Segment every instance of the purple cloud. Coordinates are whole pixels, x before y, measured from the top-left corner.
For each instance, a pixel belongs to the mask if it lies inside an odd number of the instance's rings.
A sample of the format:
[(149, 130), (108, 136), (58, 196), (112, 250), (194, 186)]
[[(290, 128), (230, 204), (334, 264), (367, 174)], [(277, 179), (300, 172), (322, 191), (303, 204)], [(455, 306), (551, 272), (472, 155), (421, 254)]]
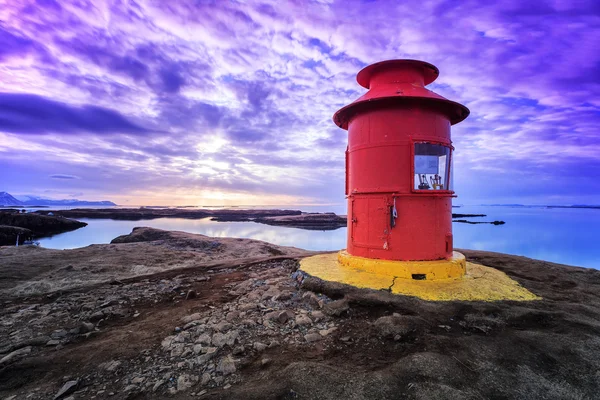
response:
[(54, 174), (49, 176), (51, 177), (49, 178), (63, 180), (67, 180), (80, 179), (79, 177), (74, 175), (60, 174)]
[(15, 133), (33, 134), (56, 133), (72, 134), (81, 133), (115, 134), (119, 133), (142, 134), (150, 131), (132, 123), (116, 111), (100, 107), (89, 105), (80, 107), (54, 101), (37, 95), (10, 93), (0, 93), (0, 131)]
[[(595, 150), (600, 142), (600, 54), (596, 49), (600, 39), (600, 5), (595, 1), (528, 2), (508, 0), (494, 2), (425, 0), (416, 7), (409, 2), (286, 2), (181, 2), (26, 1), (5, 3), (0, 11), (0, 79), (4, 93), (0, 95), (0, 181), (7, 185), (0, 190), (29, 193), (35, 188), (97, 194), (100, 198), (147, 196), (172, 199), (164, 202), (204, 202), (206, 193), (239, 199), (245, 196), (343, 203), (345, 131), (337, 129), (330, 119), (336, 110), (365, 93), (355, 82), (356, 72), (369, 63), (392, 58), (417, 58), (434, 63), (442, 73), (431, 89), (470, 108), (472, 114), (467, 120), (453, 127), (455, 186), (461, 203), (491, 202), (490, 197), (508, 202), (543, 203), (548, 197), (565, 202), (598, 202), (599, 184), (584, 177), (600, 173), (600, 160)], [(82, 179), (48, 180), (49, 169)]]

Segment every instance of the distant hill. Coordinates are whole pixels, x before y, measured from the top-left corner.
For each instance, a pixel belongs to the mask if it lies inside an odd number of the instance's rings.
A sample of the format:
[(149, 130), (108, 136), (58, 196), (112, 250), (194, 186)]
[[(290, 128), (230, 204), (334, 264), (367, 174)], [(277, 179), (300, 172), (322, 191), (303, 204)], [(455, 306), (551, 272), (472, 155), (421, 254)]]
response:
[(49, 199), (31, 195), (21, 196), (19, 200), (6, 192), (0, 192), (0, 206), (43, 206), (41, 205), (49, 206), (116, 206), (116, 204), (110, 201), (86, 201), (75, 199), (61, 199), (63, 200)]
[(23, 204), (22, 202), (15, 198), (13, 196), (6, 192), (0, 192), (0, 205), (3, 206), (19, 206)]

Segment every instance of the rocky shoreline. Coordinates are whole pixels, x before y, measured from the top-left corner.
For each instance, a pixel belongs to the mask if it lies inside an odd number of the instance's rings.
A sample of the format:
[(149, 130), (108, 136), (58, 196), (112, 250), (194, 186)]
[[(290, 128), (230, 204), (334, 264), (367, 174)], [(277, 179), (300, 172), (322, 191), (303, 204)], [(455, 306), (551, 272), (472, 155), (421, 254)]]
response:
[(0, 246), (5, 245), (15, 245), (18, 235), (20, 244), (29, 238), (38, 238), (45, 237), (78, 229), (87, 225), (87, 223), (82, 222), (65, 218), (61, 216), (43, 215), (32, 213), (22, 213), (17, 210), (4, 210), (0, 212)]
[(544, 299), (536, 302), (429, 302), (410, 297), (392, 295), (384, 291), (363, 290), (310, 278), (297, 271), (298, 259), (314, 253), (247, 239), (217, 238), (140, 227), (108, 244), (63, 251), (32, 247), (0, 247), (0, 397), (6, 399), (176, 399), (199, 398), (222, 399), (404, 399), (556, 398), (567, 399), (594, 398), (600, 389), (600, 344), (600, 301), (596, 295), (600, 289), (600, 272), (496, 253), (462, 250), (468, 260), (499, 269)]
[[(160, 218), (173, 218), (196, 219), (210, 218), (214, 221), (223, 222), (253, 222), (275, 226), (283, 226), (311, 230), (333, 230), (347, 226), (347, 216), (329, 212), (323, 213), (307, 213), (297, 210), (263, 209), (250, 210), (242, 209), (236, 209), (198, 210), (186, 208), (124, 208), (120, 209), (114, 208), (90, 209), (50, 210), (36, 211), (35, 214), (46, 215), (50, 213), (69, 218), (78, 218), (128, 220), (136, 221), (141, 220), (148, 220)], [(473, 224), (485, 224), (502, 225), (505, 221), (479, 222), (474, 222), (459, 218), (485, 217), (485, 214), (468, 214), (452, 213), (453, 222)]]
[(488, 215), (484, 214), (467, 214), (453, 213), (452, 216), (452, 222), (460, 223), (473, 224), (471, 225), (482, 224), (502, 225), (506, 222), (497, 220), (493, 221), (472, 221), (464, 219), (455, 219), (458, 218), (470, 218), (485, 217)]
[(346, 226), (346, 216), (339, 216), (333, 213), (307, 213), (297, 210), (263, 209), (250, 210), (242, 209), (192, 210), (184, 208), (142, 208), (133, 209), (118, 209), (114, 208), (92, 209), (50, 210), (36, 211), (37, 214), (46, 215), (51, 212), (54, 214), (69, 218), (80, 218), (126, 220), (148, 220), (160, 218), (173, 218), (196, 219), (210, 218), (219, 222), (232, 221), (255, 222), (271, 225), (287, 226), (301, 229), (318, 230), (331, 230)]
[(309, 230), (333, 230), (347, 226), (347, 217), (338, 215), (334, 213), (301, 213), (301, 214), (274, 216), (243, 218), (228, 216), (219, 216), (211, 218), (211, 220), (223, 222), (226, 221), (250, 221), (275, 226), (285, 226)]

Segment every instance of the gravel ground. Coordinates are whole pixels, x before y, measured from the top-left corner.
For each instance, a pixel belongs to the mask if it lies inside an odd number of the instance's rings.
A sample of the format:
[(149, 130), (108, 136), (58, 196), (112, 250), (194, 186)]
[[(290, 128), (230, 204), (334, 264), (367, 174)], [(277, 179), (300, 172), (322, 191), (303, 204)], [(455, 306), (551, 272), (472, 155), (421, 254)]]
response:
[[(146, 229), (105, 245), (62, 251), (26, 248), (0, 250), (0, 398), (11, 399), (296, 399), (594, 399), (600, 391), (600, 272), (495, 253), (463, 251), (469, 260), (502, 270), (544, 300), (532, 302), (429, 302), (379, 291), (361, 290), (317, 280), (297, 272), (298, 259), (309, 252), (244, 240), (251, 258), (239, 259), (239, 245), (229, 252), (216, 238)], [(69, 284), (69, 273), (77, 277), (77, 284)]]

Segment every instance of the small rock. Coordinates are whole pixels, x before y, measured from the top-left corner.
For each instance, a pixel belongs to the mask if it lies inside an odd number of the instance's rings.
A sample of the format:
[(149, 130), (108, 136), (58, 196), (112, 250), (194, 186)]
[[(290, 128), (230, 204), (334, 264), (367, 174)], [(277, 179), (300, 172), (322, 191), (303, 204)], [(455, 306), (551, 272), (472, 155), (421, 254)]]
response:
[(199, 354), (202, 352), (203, 346), (201, 344), (197, 344), (193, 346), (193, 350), (195, 354)]
[(243, 346), (238, 346), (234, 348), (232, 352), (234, 356), (235, 355), (241, 355), (245, 353), (245, 347)]
[(197, 294), (195, 290), (189, 290), (186, 295), (186, 300), (193, 299), (197, 297)]
[(206, 372), (202, 374), (201, 380), (200, 382), (202, 386), (204, 386), (208, 384), (211, 380), (212, 379), (211, 375), (207, 372)]
[(307, 292), (303, 294), (302, 299), (309, 303), (312, 307), (317, 308), (322, 308), (323, 306), (323, 302), (315, 293), (308, 291)]
[(230, 311), (226, 316), (226, 321), (230, 322), (230, 323), (234, 321), (239, 318), (240, 314), (240, 312), (238, 311)]
[(89, 317), (89, 321), (96, 322), (104, 318), (105, 316), (103, 312), (102, 311), (98, 311), (94, 313)]
[[(416, 325), (414, 322), (414, 318), (410, 316), (393, 315), (391, 316), (387, 316), (381, 317), (375, 321), (374, 326), (382, 337), (394, 338), (395, 341), (400, 340), (401, 337), (406, 335), (415, 329)], [(400, 336), (397, 339), (396, 336)]]
[(320, 330), (319, 333), (322, 336), (327, 336), (336, 330), (337, 330), (337, 327), (332, 327), (332, 328), (324, 330)]
[(217, 347), (222, 347), (225, 345), (226, 341), (227, 338), (225, 334), (218, 332), (214, 334), (213, 335), (211, 341), (212, 344)]
[(175, 337), (176, 336), (168, 336), (162, 340), (161, 345), (164, 350), (168, 350), (172, 345), (174, 343)]
[(239, 336), (239, 331), (231, 331), (226, 334), (223, 334), (219, 332), (213, 334), (212, 340), (212, 345), (218, 347), (222, 347), (226, 345), (230, 346), (230, 347), (234, 345), (237, 340)]
[(280, 312), (278, 311), (273, 311), (264, 315), (264, 319), (270, 321), (276, 321), (278, 318)]
[(205, 349), (207, 351), (202, 355), (198, 357), (197, 358), (197, 363), (201, 365), (204, 364), (213, 358), (216, 354), (218, 350), (216, 347), (210, 347)]
[(32, 348), (31, 346), (27, 346), (20, 349), (18, 349), (12, 352), (0, 359), (0, 365), (8, 362), (20, 356), (28, 354), (31, 352)]
[(231, 323), (224, 321), (222, 321), (214, 327), (217, 331), (221, 332), (225, 332), (231, 329), (232, 325)]
[(201, 334), (195, 341), (195, 343), (197, 343), (208, 346), (211, 345), (211, 336), (205, 333), (203, 334)]
[(153, 385), (152, 390), (154, 393), (157, 389), (158, 390), (159, 387), (163, 385), (165, 381), (161, 380), (158, 381)]
[(227, 384), (222, 388), (225, 390), (227, 390), (231, 388), (231, 384)]
[(82, 322), (79, 327), (80, 334), (81, 333), (85, 333), (90, 332), (94, 330), (94, 324), (89, 322)]
[(308, 343), (318, 341), (322, 339), (322, 337), (320, 334), (316, 333), (309, 333), (304, 336), (304, 338)]
[(315, 322), (318, 322), (324, 319), (325, 319), (325, 314), (321, 311), (316, 310), (318, 311), (313, 311), (311, 312), (311, 316)]
[(293, 318), (294, 318), (295, 314), (291, 311), (287, 310), (280, 312), (277, 317), (277, 321), (283, 324), (284, 323)]
[(295, 318), (295, 324), (298, 326), (309, 326), (313, 324), (313, 322), (308, 316), (304, 315), (300, 315)]
[(134, 378), (131, 382), (134, 384), (140, 384), (144, 382), (145, 380), (145, 378), (141, 377), (138, 377)]
[(177, 391), (184, 391), (192, 387), (194, 383), (198, 380), (197, 376), (192, 376), (185, 374), (183, 374), (178, 377), (177, 382)]
[(344, 313), (348, 311), (349, 309), (348, 301), (344, 299), (333, 301), (324, 306), (324, 312), (329, 315), (332, 316), (340, 316)]
[(110, 361), (102, 364), (99, 366), (104, 369), (108, 372), (113, 372), (117, 370), (117, 369), (121, 364), (121, 362), (116, 360), (112, 360), (114, 361)]
[(56, 339), (56, 340), (64, 338), (68, 335), (68, 332), (66, 330), (62, 329), (63, 330), (57, 330), (55, 331), (50, 335), (51, 339)]
[(272, 360), (269, 358), (262, 358), (260, 364), (261, 362), (261, 367), (264, 367), (270, 364), (271, 364)]
[(202, 318), (202, 314), (198, 313), (195, 313), (188, 316), (181, 318), (181, 320), (184, 324), (201, 319)]
[(71, 329), (67, 332), (72, 335), (76, 335), (80, 334), (81, 329), (79, 328), (81, 327), (76, 327)]
[[(252, 303), (244, 303), (239, 306), (239, 309), (242, 311), (247, 311), (254, 310), (257, 308), (256, 304), (251, 302)], [(261, 297), (259, 296), (258, 296), (257, 300)]]
[(275, 287), (271, 287), (260, 296), (261, 300), (275, 299), (281, 295), (281, 291)]
[(171, 357), (178, 357), (182, 355), (184, 353), (185, 349), (185, 344), (181, 343), (176, 343), (172, 345), (170, 349), (171, 350), (170, 353)]
[(235, 362), (231, 356), (228, 356), (220, 360), (218, 367), (217, 365), (217, 372), (220, 372), (225, 376), (229, 375), (235, 372), (236, 372)]
[(259, 342), (255, 342), (253, 345), (254, 349), (259, 352), (261, 352), (265, 350), (268, 346), (266, 344)]
[(288, 290), (284, 291), (283, 291), (273, 298), (273, 300), (278, 301), (283, 301), (291, 299), (293, 297), (293, 293), (290, 291), (286, 291)]
[(66, 382), (59, 391), (54, 397), (54, 400), (56, 400), (68, 395), (69, 394), (73, 393), (76, 389), (78, 384), (78, 380), (73, 380)]
[(59, 340), (51, 339), (53, 340), (49, 340), (46, 344), (46, 346), (56, 346), (60, 344), (60, 341)]

